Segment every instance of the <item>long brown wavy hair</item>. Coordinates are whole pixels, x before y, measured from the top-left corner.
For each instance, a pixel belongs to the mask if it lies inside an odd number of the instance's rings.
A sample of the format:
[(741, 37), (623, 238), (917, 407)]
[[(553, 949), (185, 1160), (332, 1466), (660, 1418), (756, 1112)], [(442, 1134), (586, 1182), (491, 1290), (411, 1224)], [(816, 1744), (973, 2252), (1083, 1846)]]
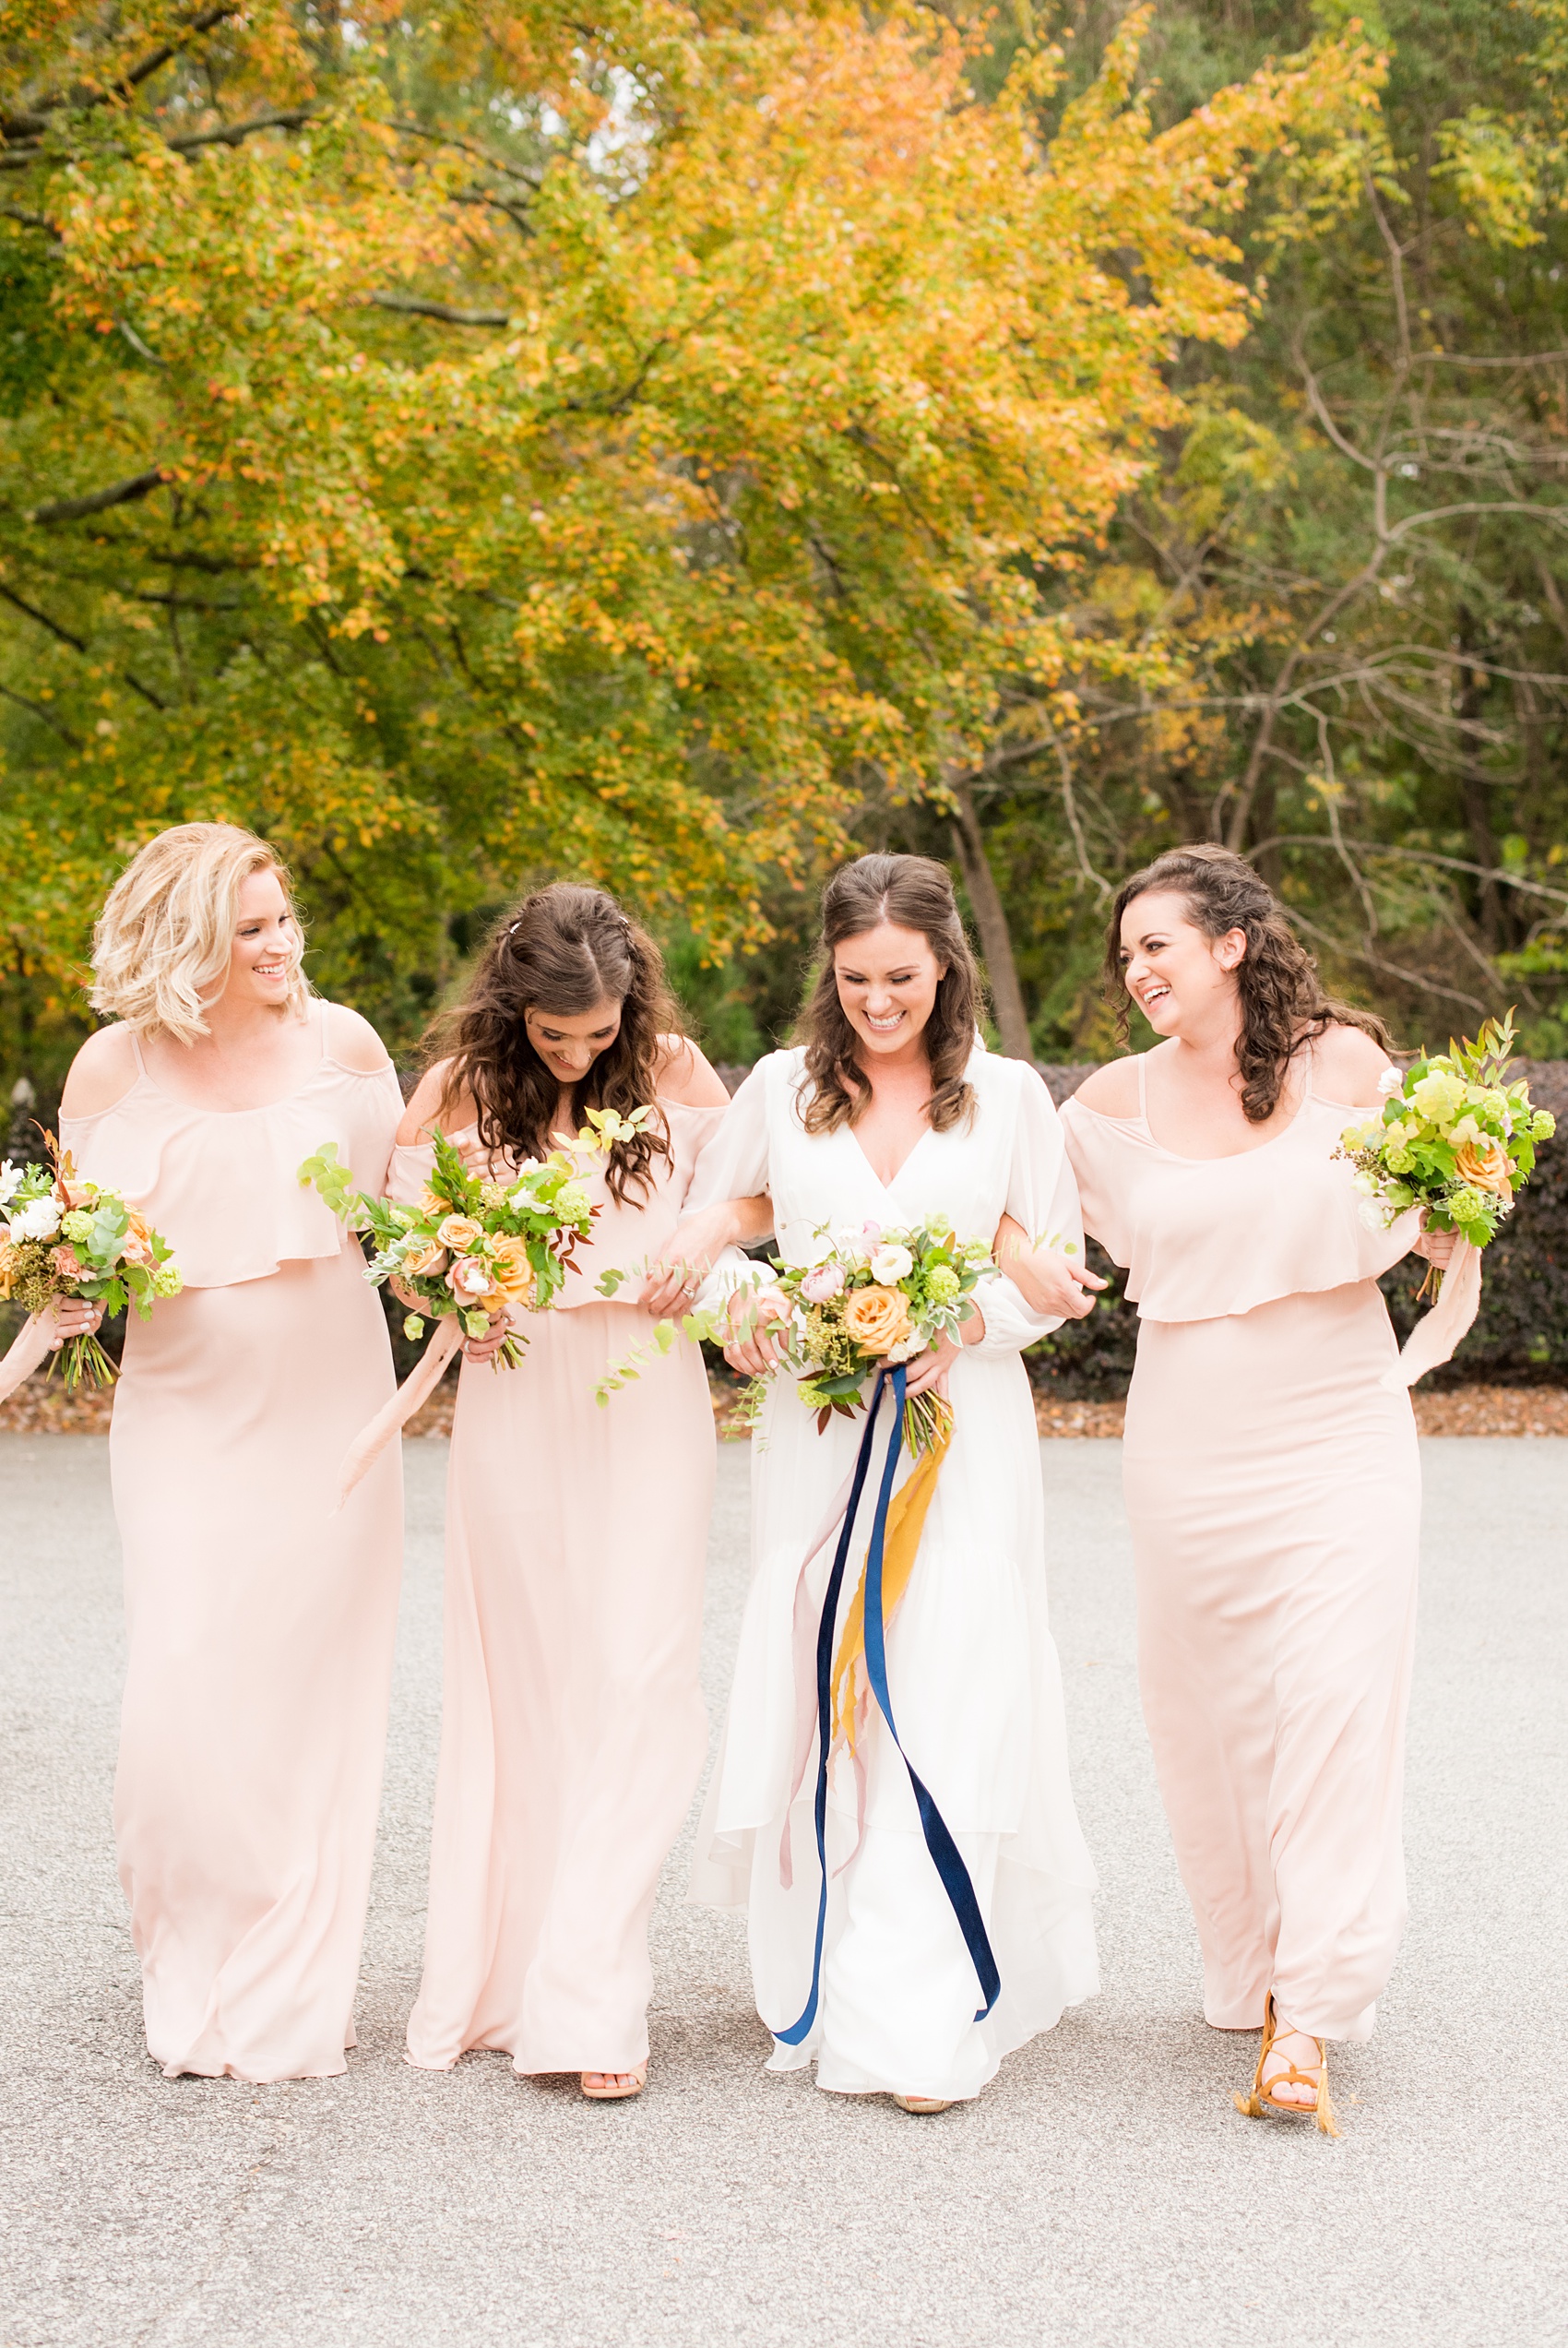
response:
[(1211, 940), (1238, 929), (1245, 934), (1246, 950), (1237, 971), (1242, 1021), (1236, 1046), (1244, 1113), (1251, 1122), (1265, 1123), (1277, 1107), (1289, 1061), (1297, 1051), (1336, 1023), (1358, 1028), (1388, 1051), (1392, 1041), (1381, 1019), (1323, 992), (1315, 960), (1299, 940), (1277, 897), (1244, 858), (1216, 844), (1198, 843), (1170, 850), (1126, 881), (1117, 894), (1110, 919), (1104, 966), (1107, 992), (1115, 1007), (1123, 1045), (1129, 1044), (1130, 999), (1120, 959), (1123, 914), (1136, 898), (1158, 889), (1182, 896), (1192, 921)]
[(932, 1072), (928, 1117), (932, 1129), (944, 1133), (971, 1116), (975, 1098), (965, 1074), (983, 1009), (983, 991), (978, 968), (959, 917), (949, 873), (938, 863), (914, 854), (868, 854), (842, 867), (828, 883), (823, 897), (819, 972), (797, 1024), (796, 1039), (805, 1045), (805, 1081), (802, 1087), (804, 1128), (814, 1135), (855, 1124), (870, 1102), (872, 1091), (857, 1059), (858, 1040), (838, 999), (833, 958), (836, 948), (885, 922), (922, 935), (945, 971), (922, 1036)]
[[(449, 1054), (440, 1114), (444, 1115), (466, 1091), (477, 1104), (479, 1138), (488, 1150), (542, 1156), (559, 1122), (559, 1082), (528, 1039), (525, 1010), (558, 1017), (586, 1016), (607, 999), (621, 1006), (620, 1030), (575, 1089), (575, 1109), (611, 1108), (624, 1114), (655, 1101), (662, 1036), (682, 1031), (658, 947), (603, 890), (560, 882), (531, 894), (501, 917), (482, 951), (462, 999), (433, 1025), (426, 1044), (426, 1065)], [(606, 1186), (620, 1203), (633, 1184), (648, 1192), (655, 1158), (671, 1154), (664, 1121), (656, 1115), (632, 1140), (615, 1142), (607, 1162)]]

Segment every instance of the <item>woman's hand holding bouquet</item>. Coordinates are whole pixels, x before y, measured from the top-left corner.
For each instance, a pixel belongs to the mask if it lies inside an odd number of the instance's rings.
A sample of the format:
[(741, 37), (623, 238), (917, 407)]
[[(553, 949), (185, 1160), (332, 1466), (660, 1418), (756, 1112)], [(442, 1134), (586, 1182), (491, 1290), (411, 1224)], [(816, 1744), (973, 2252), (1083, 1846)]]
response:
[[(45, 1135), (51, 1166), (0, 1164), (0, 1300), (19, 1302), (30, 1314), (30, 1324), (7, 1358), (12, 1373), (0, 1369), (0, 1392), (8, 1392), (49, 1350), (57, 1355), (67, 1391), (85, 1379), (98, 1387), (111, 1386), (118, 1373), (95, 1334), (101, 1317), (134, 1306), (141, 1319), (149, 1318), (155, 1300), (178, 1293), (182, 1283), (168, 1244), (117, 1193), (77, 1179), (69, 1152), (61, 1156), (53, 1135)], [(51, 1334), (40, 1333), (46, 1317)]]
[[(333, 1211), (374, 1245), (365, 1275), (374, 1284), (390, 1283), (409, 1307), (403, 1332), (412, 1341), (423, 1336), (426, 1320), (456, 1317), (465, 1336), (501, 1369), (522, 1360), (528, 1341), (511, 1320), (513, 1310), (543, 1311), (554, 1305), (576, 1245), (588, 1237), (597, 1208), (589, 1199), (578, 1158), (564, 1148), (523, 1163), (508, 1180), (493, 1179), (467, 1164), (460, 1152), (438, 1128), (434, 1134), (434, 1163), (424, 1193), (412, 1204), (355, 1191), (351, 1172), (339, 1163), (336, 1144), (327, 1144), (300, 1168), (301, 1184), (313, 1183)], [(585, 1147), (608, 1148), (612, 1140), (591, 1128), (578, 1138)]]
[(950, 1409), (937, 1384), (966, 1340), (965, 1327), (984, 1329), (974, 1293), (985, 1272), (995, 1269), (984, 1240), (959, 1241), (950, 1225), (937, 1218), (923, 1225), (893, 1230), (869, 1222), (857, 1232), (819, 1230), (805, 1264), (772, 1263), (773, 1280), (758, 1289), (737, 1291), (730, 1301), (726, 1358), (754, 1379), (752, 1400), (757, 1406), (765, 1379), (780, 1365), (797, 1372), (799, 1395), (825, 1429), (834, 1413), (851, 1417), (866, 1407), (862, 1387), (884, 1365), (906, 1364), (905, 1439), (915, 1453), (931, 1449), (946, 1427)]
[[(1452, 1253), (1455, 1235), (1481, 1251), (1489, 1245), (1534, 1168), (1537, 1143), (1553, 1136), (1556, 1123), (1550, 1113), (1534, 1109), (1526, 1081), (1503, 1082), (1515, 1041), (1512, 1012), (1503, 1023), (1488, 1021), (1476, 1040), (1453, 1043), (1445, 1055), (1423, 1055), (1408, 1071), (1387, 1071), (1384, 1108), (1343, 1132), (1339, 1153), (1357, 1166), (1356, 1185), (1365, 1195), (1362, 1215), (1372, 1228), (1384, 1228), (1414, 1205), (1422, 1207), (1428, 1260), (1436, 1257), (1421, 1293), (1438, 1293), (1442, 1281), (1441, 1258)], [(1431, 1243), (1450, 1234), (1447, 1248)]]

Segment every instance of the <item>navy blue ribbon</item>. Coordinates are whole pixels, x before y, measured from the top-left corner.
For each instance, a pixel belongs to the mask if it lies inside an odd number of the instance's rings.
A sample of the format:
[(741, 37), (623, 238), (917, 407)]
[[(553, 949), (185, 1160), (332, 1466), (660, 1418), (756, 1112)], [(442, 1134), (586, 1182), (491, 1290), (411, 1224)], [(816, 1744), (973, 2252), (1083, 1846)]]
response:
[(884, 1387), (890, 1384), (895, 1404), (894, 1421), (879, 1488), (866, 1566), (864, 1614), (866, 1665), (873, 1695), (909, 1777), (926, 1845), (964, 1937), (985, 2001), (973, 2019), (982, 2021), (993, 2008), (1000, 1992), (1000, 1975), (967, 1865), (931, 1794), (904, 1752), (895, 1722), (887, 1683), (883, 1595), (883, 1560), (887, 1514), (903, 1437), (906, 1371), (902, 1364), (878, 1369), (842, 1528), (826, 1591), (817, 1638), (816, 1661), (819, 1758), (814, 1809), (821, 1883), (810, 1992), (803, 2012), (793, 2025), (772, 2033), (780, 2044), (799, 2045), (812, 2030), (819, 2004), (827, 1901), (826, 1828), (831, 1732), (831, 1672), (837, 1606), (858, 1509), (869, 1468)]

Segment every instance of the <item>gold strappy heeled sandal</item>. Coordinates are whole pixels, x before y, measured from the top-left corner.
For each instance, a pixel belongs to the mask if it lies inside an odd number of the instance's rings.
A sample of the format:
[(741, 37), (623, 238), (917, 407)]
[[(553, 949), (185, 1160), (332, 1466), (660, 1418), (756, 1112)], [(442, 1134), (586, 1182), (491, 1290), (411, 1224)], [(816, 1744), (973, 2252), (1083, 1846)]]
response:
[(949, 2109), (953, 2099), (941, 2099), (911, 2095), (893, 2094), (891, 2099), (899, 2109), (916, 2116), (933, 2115)]
[[(1249, 2097), (1237, 2091), (1232, 2097), (1236, 2107), (1243, 2116), (1258, 2117), (1269, 2111), (1301, 2119), (1314, 2118), (1319, 2133), (1337, 2138), (1339, 2134), (1329, 2092), (1324, 2041), (1313, 2037), (1319, 2058), (1316, 2077), (1282, 2058), (1265, 2080), (1264, 2071), (1280, 2028), (1272, 1992), (1265, 2007), (1265, 2018), (1253, 2089)], [(1316, 2100), (1313, 2104), (1280, 2101), (1273, 2091), (1282, 2084), (1310, 2087)], [(1295, 2031), (1294, 2034), (1312, 2037), (1312, 2033)]]

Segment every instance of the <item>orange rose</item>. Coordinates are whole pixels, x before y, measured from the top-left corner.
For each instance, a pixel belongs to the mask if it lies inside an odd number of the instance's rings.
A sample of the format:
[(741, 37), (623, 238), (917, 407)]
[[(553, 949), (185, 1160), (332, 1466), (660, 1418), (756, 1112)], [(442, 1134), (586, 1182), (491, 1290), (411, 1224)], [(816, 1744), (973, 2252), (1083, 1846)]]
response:
[(133, 1265), (150, 1266), (154, 1260), (149, 1229), (143, 1220), (134, 1212), (130, 1212), (128, 1220), (127, 1230), (122, 1244), (122, 1253), (125, 1260)]
[(492, 1267), (495, 1286), (508, 1303), (527, 1306), (532, 1304), (536, 1284), (534, 1269), (527, 1253), (526, 1244), (520, 1237), (502, 1235), (492, 1241)]
[(15, 1271), (17, 1250), (7, 1239), (0, 1239), (0, 1301), (8, 1301), (11, 1293), (11, 1285)]
[(404, 1257), (403, 1271), (411, 1278), (438, 1273), (444, 1265), (446, 1251), (437, 1239), (431, 1239), (419, 1250)]
[(1513, 1196), (1507, 1151), (1500, 1141), (1491, 1138), (1475, 1144), (1466, 1144), (1456, 1151), (1455, 1163), (1459, 1177), (1474, 1187), (1493, 1194), (1505, 1203), (1512, 1204)]
[(438, 1227), (436, 1236), (442, 1246), (457, 1256), (467, 1254), (483, 1236), (483, 1227), (476, 1219), (459, 1214), (448, 1214)]
[(892, 1347), (905, 1343), (913, 1331), (906, 1297), (898, 1290), (872, 1285), (850, 1292), (844, 1317), (848, 1329), (863, 1350), (874, 1356), (884, 1356)]

